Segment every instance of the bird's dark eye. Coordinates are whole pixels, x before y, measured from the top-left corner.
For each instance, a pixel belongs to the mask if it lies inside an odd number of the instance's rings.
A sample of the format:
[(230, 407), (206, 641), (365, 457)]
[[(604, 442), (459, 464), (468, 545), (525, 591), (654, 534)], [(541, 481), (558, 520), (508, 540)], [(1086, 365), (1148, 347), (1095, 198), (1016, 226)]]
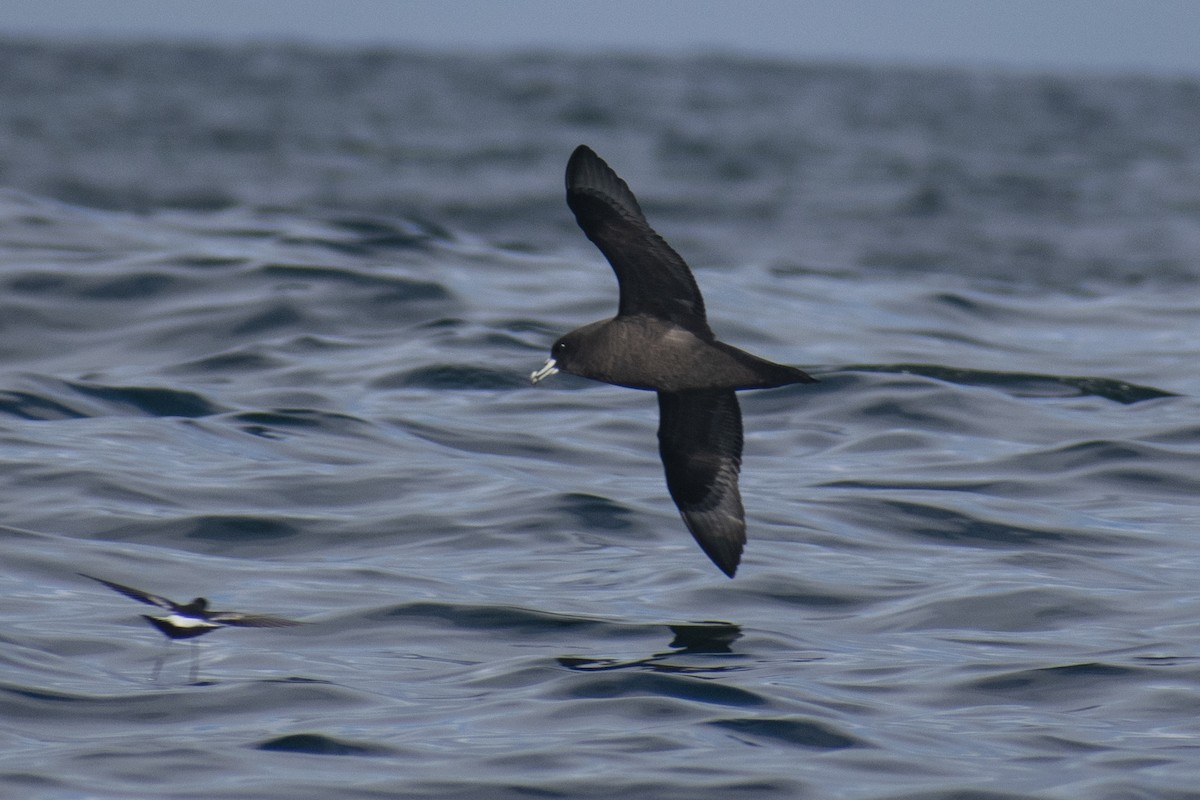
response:
[(552, 347), (552, 352), (555, 356), (564, 354), (567, 350), (567, 345), (564, 341), (559, 341)]

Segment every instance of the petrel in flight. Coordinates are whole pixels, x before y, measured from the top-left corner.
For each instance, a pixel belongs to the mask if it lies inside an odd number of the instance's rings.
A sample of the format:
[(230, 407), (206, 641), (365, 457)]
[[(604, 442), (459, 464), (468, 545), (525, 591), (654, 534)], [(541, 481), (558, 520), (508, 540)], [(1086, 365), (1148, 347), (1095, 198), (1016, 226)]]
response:
[(552, 347), (550, 360), (530, 377), (534, 384), (560, 371), (621, 386), (657, 392), (660, 412), (658, 438), (668, 489), (694, 539), (715, 564), (731, 578), (735, 573), (746, 540), (744, 514), (738, 486), (743, 440), (742, 419), (735, 391), (816, 381), (798, 368), (772, 363), (717, 340), (707, 322), (702, 296), (687, 264), (649, 225), (634, 195), (624, 181), (588, 147), (580, 145), (571, 156), (566, 169), (567, 202), (584, 234), (598, 247), (613, 268), (620, 286), (617, 316), (586, 325), (561, 337)]
[(140, 615), (150, 624), (171, 639), (184, 639), (193, 638), (227, 626), (272, 628), (298, 626), (305, 623), (269, 615), (248, 614), (239, 612), (210, 610), (206, 599), (200, 596), (187, 603), (179, 603), (164, 597), (131, 587), (82, 573), (78, 573), (132, 599), (170, 611), (168, 615), (160, 617)]

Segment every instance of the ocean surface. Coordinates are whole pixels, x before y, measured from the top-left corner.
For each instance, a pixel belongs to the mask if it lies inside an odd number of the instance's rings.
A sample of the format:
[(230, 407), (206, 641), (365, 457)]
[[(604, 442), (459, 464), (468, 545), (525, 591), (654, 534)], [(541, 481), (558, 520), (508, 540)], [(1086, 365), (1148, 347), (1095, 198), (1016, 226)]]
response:
[[(795, 798), (963, 800), (1200, 799), (1200, 78), (1056, 75), (788, 63), (716, 57), (440, 54), (247, 46), (0, 42), (0, 798), (689, 798)], [(725, 579), (692, 541), (667, 494), (657, 451), (654, 395), (563, 376), (529, 386), (558, 334), (616, 311), (615, 277), (564, 206), (563, 166), (577, 144), (588, 143), (630, 183), (656, 229), (691, 263), (721, 339), (817, 375), (821, 383), (740, 394), (747, 432), (742, 482), (750, 540), (737, 579)], [(233, 629), (170, 645), (138, 615), (154, 612), (76, 572), (226, 609), (282, 615), (311, 623), (287, 630)]]

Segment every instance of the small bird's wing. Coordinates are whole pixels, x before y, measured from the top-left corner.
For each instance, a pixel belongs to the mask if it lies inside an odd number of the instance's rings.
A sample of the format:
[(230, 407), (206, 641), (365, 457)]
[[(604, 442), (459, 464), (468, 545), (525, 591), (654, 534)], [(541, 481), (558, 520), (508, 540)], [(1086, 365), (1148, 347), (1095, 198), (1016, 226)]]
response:
[(738, 485), (743, 439), (742, 419), (735, 392), (731, 390), (704, 390), (680, 392), (659, 392), (660, 422), (658, 437), (669, 491), (692, 535), (711, 560), (730, 578), (735, 574), (746, 539), (744, 513)]
[(124, 585), (82, 573), (76, 573), (82, 576), (98, 582), (121, 594), (135, 600), (169, 610), (177, 610), (179, 605), (167, 598)]
[(636, 199), (624, 181), (588, 147), (580, 145), (570, 157), (566, 172), (567, 202), (585, 235), (599, 248), (615, 271), (619, 284), (619, 316), (644, 315), (672, 322), (706, 339), (714, 337), (707, 323), (702, 295), (687, 264), (648, 224)]
[(274, 616), (224, 611), (215, 611), (208, 614), (208, 620), (222, 625), (244, 627), (274, 628), (299, 626), (306, 623)]

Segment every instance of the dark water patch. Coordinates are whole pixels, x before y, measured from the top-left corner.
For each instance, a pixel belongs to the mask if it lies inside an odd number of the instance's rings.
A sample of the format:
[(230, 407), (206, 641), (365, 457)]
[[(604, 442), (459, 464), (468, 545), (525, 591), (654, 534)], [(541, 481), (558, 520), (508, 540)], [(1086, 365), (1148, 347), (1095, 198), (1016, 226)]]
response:
[(103, 401), (112, 411), (126, 413), (133, 411), (147, 416), (197, 418), (223, 413), (225, 409), (196, 392), (156, 387), (110, 386), (72, 382), (67, 385), (79, 394)]
[[(1130, 441), (1116, 440), (1075, 442), (1051, 449), (1016, 457), (1013, 466), (1036, 467), (1038, 473), (1056, 473), (1065, 475), (1077, 472), (1120, 465), (1127, 467), (1138, 462), (1149, 464), (1159, 463), (1159, 459), (1167, 455), (1161, 448)], [(1022, 462), (1037, 461), (1036, 465)]]
[(948, 330), (944, 327), (927, 327), (922, 324), (911, 327), (881, 328), (877, 331), (884, 336), (906, 336), (930, 341), (929, 345), (921, 349), (925, 351), (939, 351), (954, 345), (959, 349), (965, 348), (974, 350), (987, 351), (994, 346), (994, 342), (977, 330)]
[(1048, 735), (1044, 736), (1031, 737), (1028, 741), (1023, 742), (1023, 746), (1028, 746), (1036, 752), (1063, 754), (1085, 754), (1102, 753), (1111, 749), (1106, 746), (1080, 739), (1070, 739), (1059, 736)]
[(232, 556), (249, 552), (260, 546), (278, 547), (284, 542), (295, 539), (310, 529), (307, 522), (291, 521), (281, 514), (277, 517), (212, 513), (179, 517), (152, 519), (132, 518), (98, 528), (94, 534), (95, 538), (112, 541), (141, 542), (179, 548), (192, 549), (202, 542), (206, 549)]
[(691, 676), (663, 674), (657, 671), (603, 672), (590, 671), (592, 675), (560, 690), (563, 697), (573, 699), (610, 699), (634, 697), (657, 697), (731, 707), (755, 707), (769, 704), (768, 700), (760, 694), (710, 680)]
[(516, 334), (532, 334), (539, 339), (537, 349), (546, 350), (547, 342), (552, 341), (559, 335), (558, 329), (540, 320), (529, 318), (517, 318), (497, 323), (502, 329)]
[(1200, 478), (1191, 474), (1190, 467), (1195, 461), (1196, 454), (1178, 442), (1168, 440), (1158, 444), (1125, 440), (1096, 440), (1069, 444), (996, 460), (995, 474), (1015, 477), (1025, 475), (1053, 475), (1062, 489), (1074, 487), (1096, 494), (1105, 491), (1120, 492), (1130, 497), (1171, 496), (1183, 498), (1196, 496), (1200, 489)]
[(961, 292), (938, 292), (931, 295), (930, 300), (936, 304), (943, 305), (954, 311), (963, 312), (967, 318), (984, 319), (990, 319), (1001, 316), (995, 303), (987, 302), (976, 296), (971, 296)]
[(90, 415), (57, 400), (28, 392), (14, 391), (0, 391), (0, 414), (5, 414), (26, 420), (37, 421), (77, 419), (86, 417)]
[(262, 682), (267, 683), (302, 684), (328, 685), (332, 686), (336, 684), (327, 680), (294, 676), (288, 677), (267, 679)]
[(308, 250), (318, 249), (332, 252), (344, 256), (361, 257), (372, 253), (372, 248), (359, 242), (335, 240), (324, 236), (310, 236), (286, 235), (279, 238), (281, 244), (292, 246)]
[(298, 733), (273, 738), (256, 745), (256, 749), (273, 752), (282, 752), (309, 755), (356, 756), (375, 756), (392, 754), (394, 749), (374, 744), (354, 742), (322, 734), (312, 733)]
[(1128, 469), (1103, 467), (1092, 471), (1091, 478), (1099, 485), (1111, 489), (1117, 489), (1133, 493), (1143, 497), (1155, 494), (1172, 497), (1197, 496), (1200, 492), (1200, 478), (1184, 475), (1167, 466)]
[(300, 535), (301, 529), (297, 526), (279, 518), (269, 518), (265, 517), (210, 515), (186, 521), (182, 535), (186, 538), (210, 542), (223, 542), (233, 544), (255, 544), (267, 542), (275, 542)]
[(1007, 495), (1021, 497), (1032, 497), (1039, 493), (1036, 487), (1030, 487), (1016, 480), (956, 480), (936, 479), (931, 477), (908, 480), (884, 479), (853, 479), (830, 481), (818, 484), (823, 487), (849, 490), (858, 489), (870, 491), (916, 491), (921, 492), (932, 491), (961, 493), (966, 495), (981, 494)]
[(412, 602), (367, 615), (367, 618), (408, 619), (434, 620), (448, 623), (454, 627), (498, 633), (503, 632), (521, 635), (554, 634), (570, 631), (604, 630), (612, 633), (621, 628), (603, 620), (564, 615), (506, 606), (489, 607), (426, 602)]
[(217, 189), (207, 187), (195, 189), (166, 192), (159, 198), (144, 197), (134, 206), (149, 210), (153, 208), (163, 208), (204, 212), (216, 212), (236, 207), (240, 204), (236, 195)]
[[(157, 203), (146, 192), (131, 186), (112, 183), (103, 183), (98, 180), (83, 179), (75, 176), (55, 176), (46, 180), (40, 189), (49, 196), (66, 203), (91, 209), (132, 211), (141, 212), (149, 211)], [(162, 197), (170, 193), (163, 191)]]
[(193, 374), (191, 373), (222, 375), (246, 372), (257, 373), (279, 368), (288, 363), (283, 359), (251, 349), (243, 349), (218, 354), (176, 365), (167, 369), (167, 373)]
[(71, 703), (83, 699), (80, 695), (68, 692), (43, 690), (25, 686), (9, 684), (0, 684), (0, 693), (13, 696), (22, 700), (30, 700), (39, 703)]
[(75, 793), (69, 785), (68, 781), (38, 773), (38, 769), (35, 765), (27, 772), (9, 769), (0, 771), (0, 781), (11, 785), (20, 792), (21, 796), (34, 797), (43, 792), (48, 796), (54, 795), (65, 796)]
[(1106, 378), (1050, 376), (1027, 373), (1014, 373), (976, 370), (935, 365), (911, 364), (855, 365), (844, 368), (848, 370), (918, 375), (956, 384), (994, 388), (1017, 397), (1065, 397), (1096, 396), (1123, 404), (1131, 404), (1148, 400), (1178, 396), (1173, 393), (1154, 388)]
[(528, 384), (528, 379), (522, 375), (514, 372), (474, 366), (443, 364), (423, 367), (397, 375), (388, 376), (372, 381), (371, 387), (380, 389), (419, 388), (437, 390), (496, 390), (525, 388)]
[(304, 408), (281, 408), (268, 411), (243, 412), (232, 415), (228, 418), (244, 432), (267, 438), (285, 438), (300, 433), (342, 436), (366, 436), (372, 427), (371, 423), (350, 415), (325, 412)]
[[(923, 790), (919, 792), (898, 794), (879, 794), (879, 800), (1044, 800), (1047, 795), (1041, 794), (1017, 793), (969, 788), (963, 788)], [(1104, 795), (1113, 800), (1124, 795)], [(1151, 800), (1148, 796), (1145, 800)]]
[(1095, 662), (1021, 670), (966, 682), (958, 688), (972, 697), (980, 694), (1006, 699), (1013, 702), (1045, 704), (1056, 706), (1081, 703), (1100, 702), (1102, 698), (1112, 697), (1115, 690), (1134, 682), (1143, 673), (1142, 669)]
[(276, 334), (281, 330), (294, 328), (307, 330), (312, 328), (310, 316), (298, 304), (276, 300), (265, 309), (244, 317), (241, 321), (230, 326), (229, 332), (237, 336), (258, 336), (266, 334)]
[(434, 425), (413, 419), (396, 419), (391, 421), (409, 434), (430, 442), (464, 452), (473, 453), (544, 458), (552, 451), (552, 447), (524, 433), (517, 433), (490, 428), (485, 431), (473, 430), (464, 424), (454, 426), (444, 425)]
[[(821, 388), (814, 392), (822, 399), (829, 398), (833, 405), (829, 413), (849, 417), (868, 430), (912, 429), (924, 431), (942, 431), (960, 435), (971, 435), (987, 424), (974, 413), (975, 402), (970, 395), (959, 388), (919, 377), (893, 375), (885, 379), (845, 382), (820, 376), (820, 387), (829, 382), (830, 388)], [(800, 397), (794, 402), (803, 402), (806, 398)]]
[(847, 613), (856, 609), (867, 607), (878, 601), (879, 597), (866, 596), (861, 589), (851, 592), (832, 585), (822, 585), (812, 580), (781, 579), (768, 575), (757, 577), (743, 589), (749, 598), (756, 598), (760, 603), (769, 598), (771, 603), (810, 609), (843, 610)]
[(934, 504), (902, 500), (860, 497), (854, 499), (852, 513), (856, 518), (869, 520), (872, 527), (880, 527), (901, 536), (943, 544), (971, 547), (1000, 548), (1052, 547), (1058, 550), (1119, 544), (1123, 541), (1110, 533), (1056, 529), (982, 518), (963, 511)]
[(386, 275), (370, 274), (350, 269), (300, 264), (265, 264), (260, 269), (262, 274), (275, 280), (282, 279), (318, 283), (339, 283), (373, 291), (374, 299), (381, 302), (400, 302), (443, 301), (452, 299), (451, 293), (440, 283)]
[(67, 287), (71, 285), (72, 281), (67, 275), (40, 272), (21, 272), (10, 277), (4, 282), (8, 291), (15, 294), (38, 295), (56, 295), (64, 292)]
[[(858, 259), (859, 266), (873, 270), (909, 271), (916, 272), (946, 271), (953, 266), (953, 255), (948, 252), (940, 252), (917, 247), (908, 249), (889, 243), (885, 246), (865, 252)], [(930, 206), (922, 202), (931, 195), (925, 193), (919, 193), (913, 205), (906, 202), (896, 206), (899, 214), (921, 216)]]
[(569, 493), (562, 496), (555, 505), (556, 509), (572, 518), (578, 527), (587, 530), (629, 530), (634, 527), (631, 511), (609, 499), (593, 495), (578, 493)]
[(1178, 447), (1185, 446), (1194, 446), (1200, 444), (1200, 424), (1168, 425), (1139, 437), (1143, 441), (1149, 443), (1155, 443)]
[(434, 243), (451, 241), (455, 238), (449, 229), (430, 220), (409, 218), (401, 220), (392, 218), (357, 216), (342, 216), (328, 219), (327, 223), (336, 229), (350, 233), (361, 246), (375, 251), (410, 250), (426, 250)]
[[(126, 681), (122, 680), (123, 691), (114, 691), (112, 685), (99, 686), (95, 692), (41, 690), (10, 683), (0, 683), (0, 712), (9, 720), (39, 720), (58, 724), (75, 725), (110, 719), (115, 709), (120, 709), (129, 723), (159, 724), (178, 715), (211, 714), (226, 716), (277, 714), (281, 709), (303, 707), (316, 710), (360, 703), (353, 691), (330, 684), (283, 682), (210, 682), (199, 686), (185, 685), (162, 689), (149, 684), (131, 689)], [(183, 652), (186, 648), (177, 646), (170, 649)]]
[(454, 330), (462, 328), (469, 324), (468, 320), (455, 316), (445, 316), (429, 320), (421, 323), (418, 327), (424, 330)]
[(753, 717), (751, 718), (718, 720), (707, 723), (712, 726), (733, 732), (740, 738), (744, 737), (751, 740), (763, 740), (815, 750), (835, 750), (866, 746), (864, 741), (842, 732), (825, 722), (792, 718), (769, 718)]
[(165, 295), (169, 293), (177, 294), (182, 291), (182, 281), (175, 276), (161, 273), (144, 272), (135, 274), (122, 275), (115, 278), (97, 281), (79, 288), (76, 293), (81, 297), (98, 300), (119, 301), (146, 299)]
[[(849, 478), (823, 482), (820, 486), (842, 489), (955, 492), (968, 496), (977, 494), (1018, 498), (1098, 498), (1114, 492), (1129, 498), (1172, 497), (1182, 500), (1200, 493), (1200, 479), (1190, 474), (1188, 467), (1195, 459), (1186, 440), (1161, 435), (1159, 443), (1117, 440), (1077, 442), (989, 459), (986, 471), (965, 469), (959, 461), (930, 465), (910, 477)], [(888, 453), (939, 447), (937, 434), (896, 436), (891, 434), (880, 437), (865, 437), (844, 450), (849, 453)], [(1110, 533), (1091, 532), (1099, 538), (1115, 542)], [(903, 448), (905, 437), (922, 447)], [(943, 476), (962, 474), (961, 478)]]
[[(438, 780), (409, 782), (404, 790), (408, 796), (425, 800), (575, 800), (610, 800), (614, 798), (636, 798), (640, 800), (762, 800), (766, 798), (785, 798), (789, 800), (809, 800), (804, 783), (783, 778), (767, 779), (729, 780), (716, 768), (693, 767), (674, 770), (669, 775), (658, 772), (643, 774), (642, 770), (630, 769), (628, 773), (605, 775), (601, 781), (591, 776), (581, 778), (572, 774), (564, 777), (552, 774), (540, 780), (534, 779), (509, 780), (499, 779), (480, 781), (465, 779), (460, 781)], [(524, 772), (543, 772), (535, 762), (526, 768)], [(371, 794), (365, 800), (379, 800), (379, 796)], [(1184, 800), (1172, 797), (1163, 800)]]
[(308, 333), (303, 333), (287, 339), (279, 347), (281, 351), (289, 354), (306, 354), (318, 356), (323, 356), (340, 351), (358, 348), (358, 344), (345, 341), (336, 338)]
[(963, 592), (962, 596), (920, 603), (917, 607), (886, 615), (874, 621), (880, 630), (938, 630), (1012, 632), (1065, 630), (1098, 619), (1114, 619), (1121, 614), (1117, 604), (1104, 601), (1098, 591), (1092, 594), (1058, 588), (1025, 588), (1016, 591), (1000, 592)]
[(183, 254), (169, 256), (162, 259), (161, 263), (166, 266), (206, 270), (223, 271), (247, 267), (252, 263), (250, 258), (246, 257), (221, 256), (203, 253)]
[(489, 321), (483, 333), (475, 338), (480, 346), (528, 351), (533, 354), (541, 355), (547, 351), (548, 343), (553, 342), (558, 336), (557, 329), (523, 319)]

